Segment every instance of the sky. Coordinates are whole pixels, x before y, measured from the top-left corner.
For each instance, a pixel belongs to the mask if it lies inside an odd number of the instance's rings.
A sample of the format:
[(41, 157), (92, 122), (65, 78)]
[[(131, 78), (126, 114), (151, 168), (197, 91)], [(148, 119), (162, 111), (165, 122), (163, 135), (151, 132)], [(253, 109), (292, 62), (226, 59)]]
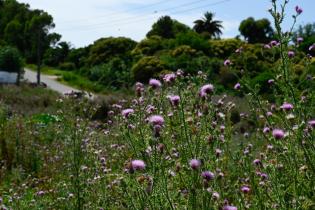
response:
[[(210, 11), (215, 13), (215, 19), (223, 21), (223, 38), (234, 37), (239, 34), (238, 28), (241, 21), (249, 17), (254, 17), (255, 19), (266, 18), (272, 19), (268, 11), (271, 6), (270, 0), (17, 0), (22, 3), (28, 3), (32, 9), (41, 9), (47, 12), (53, 16), (56, 27), (52, 30), (62, 35), (62, 41), (66, 41), (71, 43), (73, 47), (83, 47), (93, 43), (97, 39), (111, 36), (116, 37), (121, 36), (128, 37), (134, 40), (139, 41), (145, 38), (146, 33), (150, 30), (153, 23), (157, 21), (160, 16), (167, 15), (191, 27), (194, 21), (201, 18), (206, 11)], [(314, 11), (315, 5), (315, 0), (290, 0), (287, 11), (287, 19), (284, 25), (284, 29), (289, 29), (291, 25), (295, 6), (299, 5), (304, 11), (298, 20), (297, 25), (315, 22), (315, 15)]]

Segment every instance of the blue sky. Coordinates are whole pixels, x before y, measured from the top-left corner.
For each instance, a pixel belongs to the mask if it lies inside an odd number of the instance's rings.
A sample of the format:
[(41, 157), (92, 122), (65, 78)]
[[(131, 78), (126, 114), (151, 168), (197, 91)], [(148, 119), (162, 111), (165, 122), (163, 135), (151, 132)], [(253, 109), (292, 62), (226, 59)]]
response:
[[(28, 3), (34, 9), (43, 9), (52, 15), (56, 24), (54, 31), (62, 34), (64, 41), (70, 42), (76, 47), (81, 47), (93, 43), (97, 38), (112, 36), (122, 36), (129, 37), (137, 41), (141, 40), (150, 29), (152, 24), (162, 15), (169, 15), (173, 18), (192, 27), (194, 20), (201, 18), (204, 12), (209, 11), (216, 13), (216, 19), (223, 21), (224, 29), (223, 37), (234, 37), (239, 34), (238, 27), (241, 21), (251, 16), (257, 19), (266, 17), (270, 19), (270, 15), (267, 10), (272, 6), (270, 0), (87, 0), (23, 0), (18, 0), (19, 2)], [(294, 7), (297, 5), (301, 6), (304, 10), (303, 14), (299, 17), (297, 25), (315, 22), (315, 15), (314, 11), (315, 5), (315, 0), (290, 0), (287, 11), (287, 20), (284, 24), (284, 28), (289, 28), (292, 21), (291, 17), (294, 13)]]

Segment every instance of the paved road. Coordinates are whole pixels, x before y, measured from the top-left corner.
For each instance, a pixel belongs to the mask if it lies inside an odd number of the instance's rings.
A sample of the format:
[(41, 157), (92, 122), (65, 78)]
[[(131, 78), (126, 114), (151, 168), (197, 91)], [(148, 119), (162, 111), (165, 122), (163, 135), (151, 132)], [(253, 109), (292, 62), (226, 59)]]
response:
[[(77, 92), (81, 90), (79, 90), (66, 85), (59, 83), (61, 82), (56, 81), (56, 77), (54, 76), (47, 75), (41, 74), (41, 82), (44, 82), (47, 86), (49, 88), (62, 94), (73, 91)], [(37, 81), (37, 73), (29, 69), (25, 68), (24, 79), (28, 80), (28, 81), (36, 83)], [(89, 98), (93, 99), (95, 96), (93, 95)]]

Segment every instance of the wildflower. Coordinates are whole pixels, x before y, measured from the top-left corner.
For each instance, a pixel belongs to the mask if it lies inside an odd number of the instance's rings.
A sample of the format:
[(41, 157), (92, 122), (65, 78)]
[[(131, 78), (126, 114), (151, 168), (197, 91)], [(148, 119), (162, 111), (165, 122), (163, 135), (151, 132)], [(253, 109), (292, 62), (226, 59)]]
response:
[(212, 194), (212, 198), (216, 200), (217, 200), (221, 197), (220, 196), (218, 192), (213, 192)]
[(270, 128), (269, 127), (265, 127), (263, 130), (263, 133), (269, 133), (270, 132)]
[(269, 79), (268, 82), (268, 84), (273, 84), (274, 83), (274, 79)]
[(201, 176), (207, 181), (213, 180), (215, 176), (212, 172), (208, 171), (203, 171), (205, 172), (202, 172)]
[(193, 170), (197, 170), (200, 166), (201, 164), (200, 160), (195, 159), (191, 159), (193, 160), (190, 160), (189, 164), (190, 166)]
[(153, 126), (154, 135), (156, 138), (160, 137), (160, 133), (162, 129), (162, 126), (158, 124), (157, 124)]
[(235, 53), (237, 53), (239, 54), (243, 52), (243, 47), (241, 47), (237, 49), (236, 48)]
[(293, 105), (289, 103), (285, 102), (281, 107), (280, 105), (280, 108), (286, 111), (289, 111), (293, 109)]
[(149, 118), (149, 122), (153, 125), (158, 125), (163, 126), (164, 122), (164, 118), (162, 116), (158, 115), (154, 115)]
[(180, 69), (179, 68), (176, 72), (176, 75), (179, 76), (183, 76), (184, 72)]
[(298, 37), (297, 40), (298, 45), (299, 44), (303, 42), (305, 40), (301, 37)]
[(303, 11), (303, 9), (301, 7), (297, 6), (296, 5), (295, 9), (297, 13), (297, 14), (301, 14)]
[(265, 44), (264, 47), (266, 49), (271, 49), (271, 46), (269, 44)]
[(224, 66), (228, 66), (232, 64), (232, 62), (228, 59), (224, 61)]
[(38, 196), (41, 196), (45, 194), (45, 192), (43, 191), (39, 191), (35, 194)]
[(274, 40), (270, 42), (270, 45), (273, 46), (277, 46), (279, 43), (275, 40)]
[(311, 50), (315, 49), (315, 44), (314, 44), (309, 47), (309, 51), (313, 51)]
[(313, 128), (315, 128), (315, 120), (310, 120), (308, 123), (308, 125), (312, 127)]
[(160, 81), (155, 79), (150, 79), (149, 84), (152, 88), (156, 89), (161, 87), (162, 85)]
[(247, 186), (242, 186), (241, 189), (241, 191), (245, 194), (249, 193), (250, 192), (250, 188)]
[(272, 134), (274, 137), (274, 138), (278, 139), (282, 139), (284, 136), (284, 131), (280, 129), (274, 129), (272, 133)]
[(200, 90), (199, 94), (201, 97), (205, 97), (209, 94), (213, 93), (214, 88), (212, 84), (207, 84), (203, 86), (202, 86)]
[(136, 92), (138, 96), (141, 96), (141, 92), (142, 93), (144, 89), (144, 85), (142, 83), (138, 82), (137, 82), (135, 86)]
[(241, 87), (240, 83), (236, 83), (238, 84), (235, 84), (234, 88), (235, 90), (239, 90)]
[(168, 74), (164, 75), (163, 79), (166, 83), (170, 83), (174, 81), (175, 81), (176, 77), (177, 76), (173, 73)]
[(256, 165), (261, 165), (261, 160), (260, 159), (256, 159), (252, 162)]
[(122, 111), (122, 115), (126, 118), (127, 118), (132, 114), (134, 113), (134, 110), (132, 109), (126, 109)]
[(293, 58), (295, 56), (295, 52), (293, 51), (289, 51), (288, 53), (288, 57), (291, 58)]
[(237, 207), (233, 206), (225, 205), (227, 206), (224, 206), (222, 210), (237, 210)]
[(171, 106), (178, 106), (178, 105), (180, 101), (180, 96), (176, 95), (174, 96), (168, 96), (168, 100), (169, 99), (171, 104), (173, 105)]
[(145, 161), (139, 160), (133, 160), (131, 163), (132, 169), (135, 170), (141, 170), (145, 169), (145, 165), (146, 166), (144, 162)]

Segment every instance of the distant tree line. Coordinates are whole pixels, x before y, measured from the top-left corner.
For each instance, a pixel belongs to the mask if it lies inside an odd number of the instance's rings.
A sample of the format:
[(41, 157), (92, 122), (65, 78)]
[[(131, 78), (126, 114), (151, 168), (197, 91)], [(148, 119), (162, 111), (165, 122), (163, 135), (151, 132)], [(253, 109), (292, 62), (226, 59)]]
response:
[[(181, 69), (187, 74), (195, 74), (201, 70), (207, 73), (209, 77), (217, 81), (222, 89), (232, 85), (236, 80), (235, 75), (241, 71), (241, 66), (245, 66), (254, 82), (263, 81), (272, 76), (272, 61), (278, 57), (277, 51), (272, 52), (266, 51), (262, 57), (262, 47), (277, 38), (268, 19), (255, 19), (250, 17), (242, 21), (239, 27), (240, 35), (235, 38), (225, 39), (220, 38), (223, 32), (223, 23), (215, 18), (215, 14), (207, 11), (200, 19), (193, 21), (194, 24), (192, 28), (168, 16), (162, 16), (153, 24), (151, 30), (147, 33), (146, 38), (139, 42), (123, 37), (112, 37), (100, 38), (88, 46), (79, 48), (73, 48), (70, 43), (61, 41), (61, 35), (49, 32), (54, 26), (52, 16), (41, 10), (33, 10), (26, 4), (19, 3), (14, 0), (0, 0), (0, 52), (4, 48), (8, 53), (8, 49), (1, 46), (9, 46), (16, 48), (27, 63), (38, 64), (38, 82), (40, 78), (40, 69), (42, 65), (54, 67), (67, 71), (72, 71), (106, 88), (117, 89), (124, 87), (128, 88), (136, 81), (146, 82), (151, 77), (158, 77), (162, 74)], [(295, 37), (301, 37), (305, 40), (297, 46), (299, 51), (298, 56), (309, 53), (308, 47), (315, 42), (315, 24), (308, 24), (299, 28), (295, 32)], [(237, 72), (232, 72), (226, 67), (222, 65), (225, 59), (233, 57), (233, 64)], [(234, 54), (237, 49), (243, 53), (242, 59)], [(296, 67), (298, 73), (300, 68)]]

